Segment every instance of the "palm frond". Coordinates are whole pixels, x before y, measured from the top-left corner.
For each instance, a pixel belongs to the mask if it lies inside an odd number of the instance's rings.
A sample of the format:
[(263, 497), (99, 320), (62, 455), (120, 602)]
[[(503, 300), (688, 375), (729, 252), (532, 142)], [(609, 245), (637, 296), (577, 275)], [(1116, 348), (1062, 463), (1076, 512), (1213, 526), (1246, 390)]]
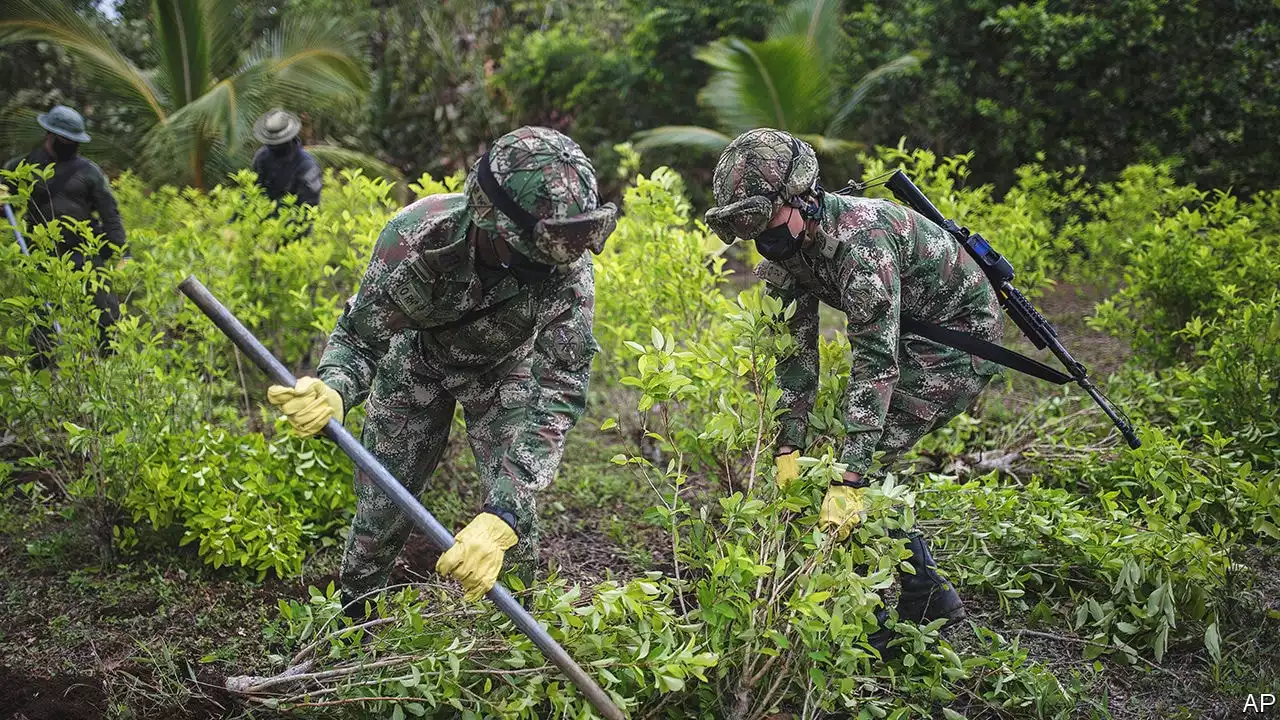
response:
[(235, 164), (230, 157), (224, 144), (215, 136), (201, 134), (192, 114), (188, 114), (175, 121), (157, 123), (148, 129), (137, 146), (133, 167), (152, 184), (193, 185), (204, 188), (206, 179), (219, 177)]
[(816, 58), (823, 68), (828, 68), (834, 59), (840, 44), (841, 36), (840, 14), (841, 8), (840, 0), (794, 0), (777, 18), (769, 30), (768, 39), (772, 40), (787, 37), (803, 37), (812, 49)]
[(816, 130), (824, 122), (829, 111), (830, 81), (817, 62), (812, 50), (802, 37), (790, 36), (756, 43), (732, 38), (713, 42), (698, 52), (697, 57), (717, 69), (699, 95), (700, 102), (713, 109), (722, 128), (732, 135), (757, 127), (771, 127), (799, 132)]
[(166, 102), (156, 87), (141, 70), (119, 52), (106, 35), (87, 21), (61, 0), (8, 0), (4, 17), (0, 18), (0, 46), (23, 41), (43, 41), (58, 45), (84, 62), (87, 70), (98, 80), (118, 90), (122, 101), (144, 107), (160, 120), (167, 115)]
[(204, 93), (172, 114), (166, 122), (174, 133), (180, 136), (217, 138), (225, 145), (228, 153), (234, 156), (243, 154), (250, 142), (252, 126), (256, 118), (270, 108), (269, 101), (263, 92), (263, 82), (253, 73), (243, 73), (230, 78), (224, 79), (216, 83)]
[(205, 34), (208, 28), (200, 3), (183, 0), (152, 0), (154, 48), (158, 58), (162, 79), (175, 107), (182, 107), (203, 94), (208, 87), (210, 79), (209, 56), (209, 39)]
[[(43, 141), (46, 131), (38, 125), (36, 121), (37, 111), (26, 107), (13, 107), (0, 114), (0, 149), (18, 151), (24, 151), (34, 148)], [(8, 159), (7, 153), (3, 158)]]
[(728, 145), (732, 138), (725, 134), (712, 129), (694, 126), (664, 126), (636, 133), (632, 138), (635, 148), (640, 151), (669, 147), (686, 147), (718, 152)]
[(211, 77), (215, 79), (225, 78), (235, 73), (242, 60), (241, 54), (248, 46), (248, 33), (250, 25), (251, 6), (240, 0), (200, 0), (200, 8), (205, 26), (205, 34), (209, 41), (209, 57)]
[(369, 78), (364, 67), (358, 38), (336, 24), (302, 19), (284, 22), (277, 29), (264, 35), (249, 53), (241, 72), (261, 68), (272, 85), (271, 93), (280, 104), (296, 107), (310, 104), (316, 106), (359, 102), (368, 88)]
[(928, 56), (926, 51), (919, 50), (903, 55), (875, 68), (861, 77), (848, 97), (837, 111), (824, 132), (827, 136), (838, 136), (844, 134), (851, 116), (872, 88), (883, 80), (903, 74), (919, 67)]
[(365, 153), (332, 145), (308, 145), (304, 147), (324, 167), (360, 169), (367, 175), (382, 178), (394, 184), (401, 184), (405, 182), (404, 174), (393, 166)]

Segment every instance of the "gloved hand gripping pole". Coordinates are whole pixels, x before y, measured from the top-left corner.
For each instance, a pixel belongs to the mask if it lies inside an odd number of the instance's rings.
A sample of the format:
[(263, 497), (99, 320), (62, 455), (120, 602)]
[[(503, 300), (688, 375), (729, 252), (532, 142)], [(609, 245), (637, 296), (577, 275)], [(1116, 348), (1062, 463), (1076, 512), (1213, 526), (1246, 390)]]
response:
[[(330, 419), (323, 431), (359, 468), (370, 476), (381, 490), (398, 506), (442, 553), (454, 544), (454, 538), (413, 495), (336, 419)], [(486, 596), (563, 672), (584, 695), (596, 711), (609, 720), (623, 720), (625, 716), (604, 691), (515, 599), (503, 585), (498, 582)], [(230, 340), (276, 383), (290, 387), (296, 384), (296, 378), (193, 276), (188, 276), (177, 288), (198, 306)]]

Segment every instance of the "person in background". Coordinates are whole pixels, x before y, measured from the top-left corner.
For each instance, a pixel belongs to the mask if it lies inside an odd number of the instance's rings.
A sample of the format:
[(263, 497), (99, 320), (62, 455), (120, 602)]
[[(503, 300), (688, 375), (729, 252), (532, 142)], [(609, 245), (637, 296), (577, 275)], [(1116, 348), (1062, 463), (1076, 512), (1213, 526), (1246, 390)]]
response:
[[(57, 219), (89, 221), (95, 235), (105, 235), (106, 243), (94, 256), (85, 257), (85, 237), (70, 228), (64, 228), (54, 250), (59, 254), (71, 256), (78, 270), (88, 261), (99, 267), (119, 256), (124, 263), (129, 259), (124, 227), (106, 176), (97, 165), (79, 154), (79, 146), (90, 141), (83, 117), (69, 106), (57, 105), (38, 117), (37, 122), (46, 132), (44, 143), (25, 155), (13, 158), (4, 167), (11, 171), (23, 162), (40, 166), (54, 165), (53, 178), (37, 182), (28, 202), (25, 219), (30, 226), (40, 226)], [(93, 292), (93, 301), (99, 312), (99, 345), (105, 353), (109, 347), (108, 330), (120, 317), (119, 300), (109, 287), (103, 286)], [(32, 339), (40, 353), (36, 365), (47, 364), (48, 333), (38, 331)]]
[(322, 172), (318, 163), (312, 155), (304, 150), (298, 137), (301, 127), (301, 120), (293, 113), (277, 108), (267, 112), (256, 121), (253, 130), (254, 137), (264, 145), (256, 151), (251, 167), (258, 177), (258, 184), (269, 198), (277, 203), (288, 194), (295, 195), (299, 204), (314, 206), (319, 204), (322, 185)]

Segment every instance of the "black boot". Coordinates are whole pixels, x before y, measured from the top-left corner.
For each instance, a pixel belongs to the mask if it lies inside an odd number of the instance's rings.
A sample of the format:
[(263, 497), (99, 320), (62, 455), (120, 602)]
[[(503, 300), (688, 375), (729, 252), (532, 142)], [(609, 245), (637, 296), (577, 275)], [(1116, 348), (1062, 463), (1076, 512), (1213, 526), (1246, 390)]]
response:
[(944, 618), (953, 623), (966, 617), (962, 600), (951, 584), (939, 574), (924, 537), (918, 534), (910, 536), (907, 547), (913, 554), (908, 561), (914, 570), (914, 574), (901, 573), (900, 578), (901, 590), (897, 607), (899, 619), (921, 624)]
[(899, 647), (889, 648), (889, 644), (896, 636), (896, 631), (885, 626), (890, 613), (882, 608), (876, 611), (877, 629), (867, 635), (867, 643), (880, 654), (882, 660), (887, 662), (897, 657), (901, 652)]
[[(380, 618), (372, 598), (354, 598), (344, 591), (341, 595), (343, 606), (343, 613), (351, 622), (352, 626), (361, 625)], [(371, 647), (377, 639), (377, 626), (361, 629), (360, 643), (362, 647), (367, 648)]]

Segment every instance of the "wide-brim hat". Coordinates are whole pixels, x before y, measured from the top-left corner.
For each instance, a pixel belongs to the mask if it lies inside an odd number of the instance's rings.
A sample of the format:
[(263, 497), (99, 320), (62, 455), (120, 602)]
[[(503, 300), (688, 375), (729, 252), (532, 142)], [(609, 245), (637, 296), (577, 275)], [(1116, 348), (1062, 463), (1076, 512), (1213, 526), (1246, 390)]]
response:
[(83, 118), (79, 113), (68, 107), (61, 105), (56, 105), (48, 112), (37, 115), (37, 123), (47, 131), (66, 139), (79, 143), (88, 143), (92, 137), (86, 133)]
[(276, 145), (286, 143), (297, 137), (301, 128), (301, 120), (294, 114), (279, 108), (275, 108), (267, 112), (256, 121), (253, 128), (253, 135), (260, 142), (266, 145)]

